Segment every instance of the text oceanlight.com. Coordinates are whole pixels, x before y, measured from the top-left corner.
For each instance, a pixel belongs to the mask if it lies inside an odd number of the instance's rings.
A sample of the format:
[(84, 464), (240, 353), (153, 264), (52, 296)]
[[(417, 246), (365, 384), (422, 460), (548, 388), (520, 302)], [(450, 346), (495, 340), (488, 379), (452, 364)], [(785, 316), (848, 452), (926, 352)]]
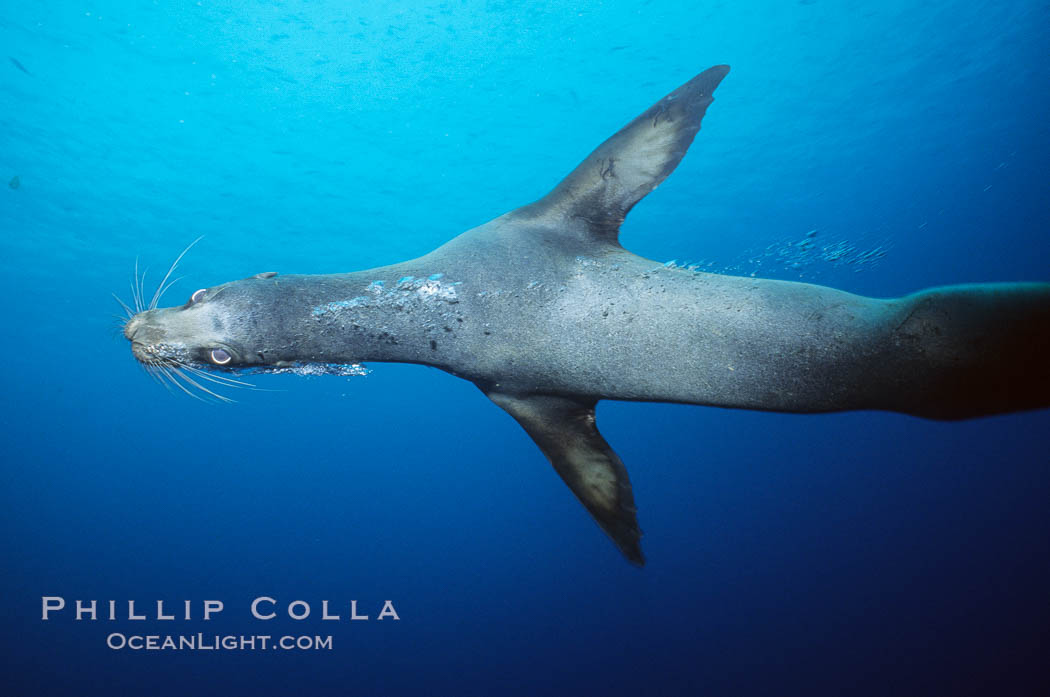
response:
[(332, 650), (333, 644), (331, 635), (323, 636), (287, 636), (274, 637), (270, 635), (207, 635), (200, 633), (189, 635), (127, 635), (120, 633), (111, 633), (106, 640), (107, 647), (116, 650), (225, 650), (229, 651), (262, 650)]

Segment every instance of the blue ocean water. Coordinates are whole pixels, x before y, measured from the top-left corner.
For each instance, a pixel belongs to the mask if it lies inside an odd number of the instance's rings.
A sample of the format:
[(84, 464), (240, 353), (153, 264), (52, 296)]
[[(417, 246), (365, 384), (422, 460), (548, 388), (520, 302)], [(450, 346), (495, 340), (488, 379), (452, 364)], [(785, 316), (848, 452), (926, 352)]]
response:
[[(326, 273), (366, 268), (418, 256), (464, 230), (541, 196), (603, 139), (689, 77), (718, 62), (732, 66), (689, 154), (671, 177), (632, 211), (620, 238), (632, 252), (723, 272), (816, 282), (871, 296), (893, 296), (948, 283), (1050, 279), (1049, 10), (1045, 2), (596, 2), (202, 2), (8, 2), (0, 11), (0, 288), (5, 312), (0, 485), (1, 693), (14, 695), (323, 694), (405, 695), (1039, 694), (1034, 681), (1046, 681), (1050, 526), (1047, 410), (950, 424), (873, 412), (800, 416), (654, 404), (601, 403), (598, 423), (630, 470), (649, 564), (641, 571), (623, 562), (521, 429), (471, 385), (431, 368), (377, 364), (366, 378), (265, 376), (234, 405), (213, 405), (165, 392), (138, 369), (116, 320), (137, 257), (154, 283), (185, 245), (204, 235), (180, 267), (187, 277), (166, 298), (180, 304), (194, 289), (261, 272)], [(136, 651), (106, 647), (109, 633), (332, 635), (331, 651)], [(42, 622), (43, 596), (153, 605), (194, 601), (192, 621), (75, 621), (69, 609)], [(247, 608), (259, 596), (311, 603), (311, 618), (254, 621)], [(205, 623), (199, 613), (208, 598), (224, 601), (225, 611)], [(320, 621), (322, 600), (341, 610), (342, 621)], [(401, 619), (375, 618), (388, 598)], [(369, 622), (346, 619), (353, 599)]]

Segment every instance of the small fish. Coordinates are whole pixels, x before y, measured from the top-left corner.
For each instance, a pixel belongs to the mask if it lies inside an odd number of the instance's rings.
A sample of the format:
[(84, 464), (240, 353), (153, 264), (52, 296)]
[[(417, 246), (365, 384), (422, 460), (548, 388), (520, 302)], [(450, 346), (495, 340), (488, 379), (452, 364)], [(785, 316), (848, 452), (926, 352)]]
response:
[(12, 189), (18, 189), (21, 185), (20, 179), (18, 175), (14, 175), (9, 182), (9, 187)]
[(32, 75), (22, 63), (13, 57), (9, 57), (10, 62), (18, 69), (27, 75), (32, 76)]

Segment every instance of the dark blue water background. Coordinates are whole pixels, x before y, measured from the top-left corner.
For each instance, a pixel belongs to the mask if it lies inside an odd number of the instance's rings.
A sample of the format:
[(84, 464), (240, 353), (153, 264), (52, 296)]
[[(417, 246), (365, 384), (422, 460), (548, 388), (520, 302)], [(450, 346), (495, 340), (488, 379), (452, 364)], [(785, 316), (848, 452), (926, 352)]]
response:
[[(1048, 8), (1045, 2), (546, 2), (205, 2), (6, 2), (0, 10), (0, 285), (3, 335), (0, 526), (3, 694), (366, 694), (411, 695), (1024, 694), (1017, 686), (1046, 677), (1050, 524), (1047, 411), (948, 424), (878, 412), (799, 417), (682, 406), (602, 403), (599, 425), (631, 471), (649, 563), (641, 572), (622, 561), (517, 425), (472, 386), (433, 369), (378, 364), (367, 378), (265, 376), (233, 406), (210, 405), (164, 392), (137, 368), (114, 320), (138, 256), (155, 283), (175, 254), (202, 234), (169, 301), (180, 304), (192, 290), (263, 271), (322, 273), (366, 268), (420, 255), (461, 231), (543, 195), (594, 146), (664, 94), (711, 64), (732, 64), (693, 148), (673, 176), (633, 211), (621, 234), (627, 248), (660, 261), (699, 261), (712, 270), (815, 282), (882, 297), (948, 283), (1050, 279)], [(227, 610), (212, 622), (143, 623), (153, 632), (333, 634), (333, 652), (116, 652), (104, 646), (109, 631), (148, 631), (123, 623), (39, 619), (43, 595), (105, 600), (224, 600)], [(400, 622), (250, 621), (246, 605), (257, 595), (338, 603), (395, 601)]]

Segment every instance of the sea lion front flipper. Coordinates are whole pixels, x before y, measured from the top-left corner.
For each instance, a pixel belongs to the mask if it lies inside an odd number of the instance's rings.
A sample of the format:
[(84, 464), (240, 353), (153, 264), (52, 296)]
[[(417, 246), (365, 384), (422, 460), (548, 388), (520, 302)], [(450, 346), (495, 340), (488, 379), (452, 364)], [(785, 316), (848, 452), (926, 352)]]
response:
[(617, 243), (619, 226), (633, 206), (663, 181), (677, 166), (695, 137), (707, 108), (713, 101), (712, 93), (729, 71), (729, 66), (719, 65), (706, 70), (659, 101), (599, 146), (545, 197), (516, 211), (516, 215), (579, 230), (588, 238)]
[(487, 391), (489, 397), (518, 421), (548, 458), (559, 475), (629, 561), (640, 566), (645, 564), (640, 545), (641, 532), (638, 526), (632, 490), (626, 469), (620, 459), (597, 430), (595, 419), (595, 400), (588, 401), (543, 395), (514, 396)]

